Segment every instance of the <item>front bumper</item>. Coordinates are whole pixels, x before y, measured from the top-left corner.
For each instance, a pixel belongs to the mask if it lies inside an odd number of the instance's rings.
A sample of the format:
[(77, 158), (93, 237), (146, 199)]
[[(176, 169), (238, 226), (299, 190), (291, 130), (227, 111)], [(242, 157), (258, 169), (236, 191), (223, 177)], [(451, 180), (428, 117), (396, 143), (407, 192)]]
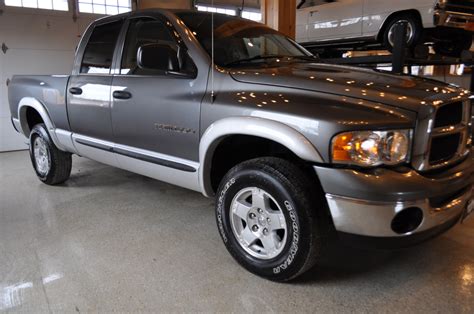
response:
[[(399, 238), (410, 237), (417, 234), (430, 233), (438, 228), (441, 232), (447, 229), (440, 226), (453, 225), (461, 218), (469, 203), (473, 200), (474, 166), (473, 153), (459, 165), (435, 175), (423, 175), (413, 170), (407, 169), (398, 171), (389, 169), (378, 169), (371, 171), (359, 171), (351, 169), (339, 169), (316, 166), (314, 168), (319, 178), (324, 191), (336, 230), (342, 233), (368, 237), (385, 238)], [(414, 229), (404, 233), (395, 232), (392, 224), (398, 213), (410, 208), (419, 208), (423, 214), (421, 221)]]
[(459, 12), (450, 11), (442, 10), (436, 10), (434, 14), (434, 24), (437, 26), (442, 26), (447, 27), (458, 28), (463, 29), (469, 31), (474, 31), (474, 14)]

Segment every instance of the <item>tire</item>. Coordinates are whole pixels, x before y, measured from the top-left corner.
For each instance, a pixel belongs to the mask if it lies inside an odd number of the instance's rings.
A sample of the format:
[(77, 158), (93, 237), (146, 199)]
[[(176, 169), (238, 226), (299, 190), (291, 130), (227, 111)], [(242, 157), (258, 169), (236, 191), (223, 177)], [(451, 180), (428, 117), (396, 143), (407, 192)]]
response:
[(419, 43), (422, 36), (423, 31), (423, 27), (419, 19), (416, 15), (412, 14), (405, 14), (393, 17), (388, 21), (387, 25), (384, 29), (382, 40), (383, 45), (387, 50), (392, 51), (395, 43), (393, 36), (393, 29), (396, 23), (403, 21), (408, 22), (408, 30), (407, 37), (409, 37), (407, 41), (407, 48), (413, 48)]
[(464, 50), (469, 50), (472, 44), (473, 38), (472, 34), (468, 33), (456, 33), (449, 36), (443, 39), (436, 41), (433, 47), (436, 53), (444, 56), (459, 57)]
[[(322, 253), (332, 225), (326, 203), (316, 183), (309, 179), (300, 168), (283, 159), (267, 157), (250, 160), (237, 165), (226, 174), (220, 184), (216, 197), (216, 218), (219, 232), (227, 249), (236, 261), (250, 272), (270, 280), (282, 282), (290, 280), (302, 274), (313, 266)], [(264, 207), (261, 213), (256, 209)]]
[(30, 145), (30, 157), (37, 176), (43, 183), (50, 185), (56, 185), (62, 183), (68, 179), (71, 173), (72, 161), (71, 154), (60, 150), (53, 143), (45, 125), (41, 123), (34, 126), (31, 131), (29, 139)]

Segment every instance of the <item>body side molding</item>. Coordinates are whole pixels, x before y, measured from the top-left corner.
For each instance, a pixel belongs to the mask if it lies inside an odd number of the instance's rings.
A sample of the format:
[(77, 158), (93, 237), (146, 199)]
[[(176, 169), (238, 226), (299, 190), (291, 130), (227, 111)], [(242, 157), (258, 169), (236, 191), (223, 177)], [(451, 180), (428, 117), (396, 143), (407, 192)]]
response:
[(263, 118), (253, 117), (232, 117), (219, 120), (209, 126), (202, 136), (199, 149), (199, 159), (200, 163), (199, 174), (199, 180), (204, 196), (211, 197), (214, 193), (211, 186), (210, 179), (210, 174), (212, 159), (215, 149), (223, 138), (232, 135), (248, 135), (263, 138), (274, 141), (286, 147), (297, 156), (304, 160), (317, 163), (323, 161), (319, 153), (307, 138), (299, 132), (291, 127), (280, 122)]

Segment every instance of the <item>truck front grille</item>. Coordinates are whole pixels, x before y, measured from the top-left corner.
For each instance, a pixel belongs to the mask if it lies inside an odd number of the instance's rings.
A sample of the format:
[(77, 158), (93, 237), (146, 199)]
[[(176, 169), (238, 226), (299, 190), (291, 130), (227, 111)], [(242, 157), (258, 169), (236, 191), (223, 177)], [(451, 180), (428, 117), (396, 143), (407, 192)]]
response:
[(458, 101), (438, 107), (433, 107), (430, 113), (425, 115), (423, 120), (419, 121), (416, 132), (415, 145), (415, 151), (413, 155), (413, 164), (414, 168), (420, 171), (425, 171), (448, 166), (457, 162), (469, 153), (471, 142), (471, 131), (469, 127), (471, 119), (471, 103), (468, 101)]
[(449, 135), (436, 137), (432, 139), (429, 160), (430, 165), (435, 165), (443, 162), (448, 161), (454, 157), (458, 151), (461, 137), (461, 134), (457, 133), (458, 134), (453, 134)]

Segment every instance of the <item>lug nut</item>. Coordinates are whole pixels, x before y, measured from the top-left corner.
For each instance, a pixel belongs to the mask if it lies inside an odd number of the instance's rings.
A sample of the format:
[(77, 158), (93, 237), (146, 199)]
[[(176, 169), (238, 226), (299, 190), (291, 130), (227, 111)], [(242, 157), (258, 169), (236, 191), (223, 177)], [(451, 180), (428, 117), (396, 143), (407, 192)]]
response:
[(259, 228), (257, 225), (253, 225), (252, 227), (252, 231), (257, 232)]
[(268, 216), (267, 219), (266, 219), (269, 224), (271, 221), (271, 220)]
[(263, 210), (260, 208), (259, 207), (258, 212), (261, 214), (263, 214)]
[(268, 234), (268, 230), (266, 227), (263, 231), (263, 234), (266, 235)]
[(249, 216), (250, 219), (255, 219), (256, 217), (257, 216), (253, 213), (250, 213)]

